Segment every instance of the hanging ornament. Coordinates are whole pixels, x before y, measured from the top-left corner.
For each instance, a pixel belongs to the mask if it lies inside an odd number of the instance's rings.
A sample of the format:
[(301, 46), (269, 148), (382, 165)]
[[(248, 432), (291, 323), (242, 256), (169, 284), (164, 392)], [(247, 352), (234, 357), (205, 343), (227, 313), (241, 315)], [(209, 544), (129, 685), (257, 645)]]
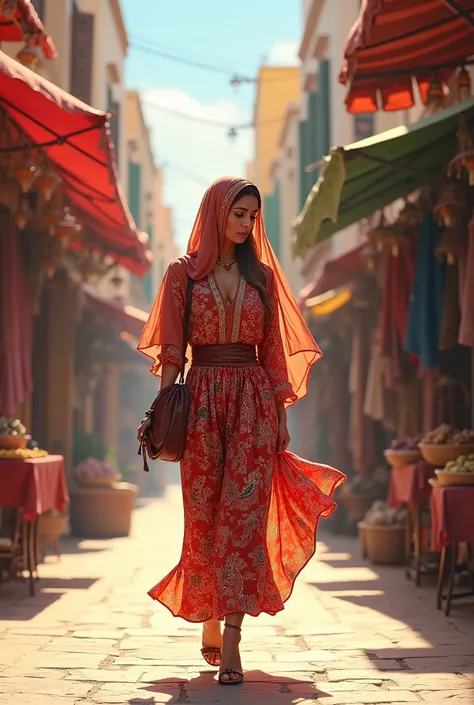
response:
[(463, 228), (445, 228), (441, 236), (441, 240), (440, 245), (436, 248), (435, 253), (436, 258), (440, 261), (445, 262), (450, 266), (454, 265), (459, 260), (465, 257), (467, 250), (467, 245), (466, 230), (464, 226)]
[(423, 215), (421, 207), (419, 203), (414, 203), (409, 201), (405, 201), (405, 205), (400, 212), (398, 218), (400, 222), (410, 230), (415, 230), (421, 225), (422, 215)]
[(436, 77), (431, 79), (431, 80), (428, 86), (427, 93), (427, 104), (433, 107), (435, 113), (443, 107), (444, 96), (442, 84), (440, 80)]
[(457, 135), (458, 139), (458, 146), (459, 152), (451, 161), (448, 167), (448, 176), (455, 175), (458, 180), (462, 178), (464, 170), (467, 172), (470, 186), (474, 186), (474, 139), (469, 129), (464, 114), (460, 119), (460, 123)]
[(461, 102), (465, 101), (471, 97), (471, 82), (470, 75), (466, 68), (462, 67), (459, 71), (458, 76), (458, 101)]
[(30, 207), (27, 198), (22, 198), (19, 208), (14, 215), (15, 222), (17, 226), (20, 230), (24, 230), (27, 224), (33, 215), (33, 212)]
[(463, 184), (455, 183), (448, 183), (439, 192), (438, 197), (438, 201), (434, 208), (434, 212), (440, 224), (447, 228), (456, 228), (469, 218), (469, 209), (466, 191)]
[(38, 177), (35, 181), (35, 187), (37, 191), (41, 193), (46, 202), (50, 201), (56, 189), (62, 181), (61, 177), (58, 176), (57, 173), (49, 169), (38, 176)]
[(377, 259), (377, 253), (376, 249), (372, 244), (368, 243), (364, 248), (361, 255), (366, 264), (368, 271), (374, 271), (376, 265)]
[(34, 181), (39, 175), (40, 171), (36, 164), (32, 162), (21, 165), (15, 169), (14, 173), (16, 177), (19, 182), (22, 193), (25, 194), (29, 192)]
[(71, 237), (78, 234), (82, 230), (82, 226), (77, 221), (75, 217), (70, 212), (69, 208), (65, 207), (64, 210), (62, 219), (55, 225), (55, 236), (59, 237), (63, 246), (67, 245)]
[(33, 37), (29, 37), (26, 41), (24, 46), (17, 54), (17, 58), (20, 63), (31, 70), (34, 70), (38, 61), (40, 56), (38, 47), (36, 45)]
[(51, 209), (44, 214), (41, 219), (41, 224), (42, 228), (46, 230), (50, 236), (54, 236), (56, 231), (57, 224), (61, 221), (63, 214), (60, 209), (55, 208)]

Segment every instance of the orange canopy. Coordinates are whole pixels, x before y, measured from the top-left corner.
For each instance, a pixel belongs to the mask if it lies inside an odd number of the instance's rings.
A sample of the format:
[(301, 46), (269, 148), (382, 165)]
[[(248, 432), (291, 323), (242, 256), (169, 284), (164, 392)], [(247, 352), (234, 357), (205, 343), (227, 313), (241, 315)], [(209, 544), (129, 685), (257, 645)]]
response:
[(148, 268), (152, 258), (148, 246), (148, 235), (138, 231), (123, 194), (118, 178), (118, 173), (107, 113), (97, 111), (23, 66), (0, 51), (0, 105), (28, 138), (39, 148), (43, 150), (62, 179), (68, 199), (82, 222), (86, 238), (136, 275), (142, 276)]
[(474, 38), (474, 0), (363, 0), (359, 16), (346, 41), (343, 63), (339, 78), (340, 83), (350, 86), (345, 102), (350, 113), (365, 113), (380, 110), (392, 111), (410, 108), (414, 105), (413, 79), (417, 82), (423, 101), (426, 102), (427, 90), (430, 79), (436, 76), (444, 83), (455, 69), (473, 54)]
[(27, 38), (33, 40), (34, 44), (41, 47), (45, 57), (48, 59), (53, 59), (57, 58), (57, 53), (54, 45), (50, 37), (46, 34), (45, 29), (35, 9), (30, 0), (16, 0), (15, 7), (11, 8), (13, 4), (7, 2), (0, 14), (0, 42), (7, 41), (20, 41)]

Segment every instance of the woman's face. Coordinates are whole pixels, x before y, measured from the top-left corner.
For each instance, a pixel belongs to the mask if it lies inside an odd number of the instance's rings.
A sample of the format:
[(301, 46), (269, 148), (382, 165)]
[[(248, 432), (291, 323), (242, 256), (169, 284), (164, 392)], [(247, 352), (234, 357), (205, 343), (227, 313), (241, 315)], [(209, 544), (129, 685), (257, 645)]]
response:
[(245, 195), (233, 204), (231, 208), (228, 216), (224, 235), (226, 239), (236, 244), (242, 244), (252, 232), (253, 226), (259, 210), (258, 201), (255, 195)]

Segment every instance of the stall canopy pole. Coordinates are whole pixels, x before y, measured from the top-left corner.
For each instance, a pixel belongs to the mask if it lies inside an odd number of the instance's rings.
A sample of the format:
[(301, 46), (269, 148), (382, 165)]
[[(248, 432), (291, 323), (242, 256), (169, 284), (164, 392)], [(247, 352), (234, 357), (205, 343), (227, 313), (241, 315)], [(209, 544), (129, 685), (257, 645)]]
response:
[(457, 15), (461, 17), (472, 27), (474, 27), (474, 19), (469, 12), (459, 5), (459, 2), (456, 0), (443, 0), (446, 5)]

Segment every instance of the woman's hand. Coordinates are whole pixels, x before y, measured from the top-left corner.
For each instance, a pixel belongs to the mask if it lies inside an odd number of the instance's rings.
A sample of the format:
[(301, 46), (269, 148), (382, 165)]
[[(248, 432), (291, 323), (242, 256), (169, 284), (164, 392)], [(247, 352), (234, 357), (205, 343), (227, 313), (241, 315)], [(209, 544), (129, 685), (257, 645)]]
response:
[(287, 426), (287, 421), (286, 417), (279, 419), (278, 430), (278, 434), (277, 451), (282, 452), (286, 450), (290, 442), (290, 437)]
[(137, 440), (141, 443), (143, 438), (143, 434), (151, 427), (151, 419), (149, 418), (145, 418), (137, 430)]

